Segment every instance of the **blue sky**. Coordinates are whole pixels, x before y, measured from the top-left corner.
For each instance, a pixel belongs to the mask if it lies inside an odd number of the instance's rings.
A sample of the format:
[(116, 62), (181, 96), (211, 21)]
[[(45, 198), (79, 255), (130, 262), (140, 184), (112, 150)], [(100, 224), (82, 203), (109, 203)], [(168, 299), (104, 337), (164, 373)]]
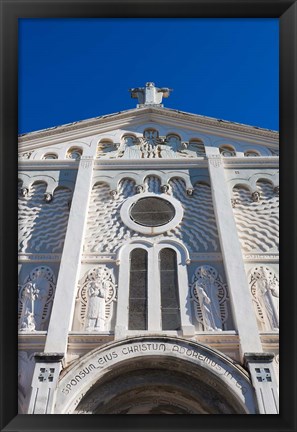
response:
[(128, 88), (142, 86), (148, 81), (153, 81), (158, 86), (172, 87), (174, 91), (168, 99), (164, 99), (165, 107), (270, 129), (278, 130), (279, 28), (278, 19), (203, 19), (199, 18), (175, 19), (122, 18), (116, 19), (19, 19), (19, 134), (129, 109), (136, 107), (137, 100), (130, 98)]

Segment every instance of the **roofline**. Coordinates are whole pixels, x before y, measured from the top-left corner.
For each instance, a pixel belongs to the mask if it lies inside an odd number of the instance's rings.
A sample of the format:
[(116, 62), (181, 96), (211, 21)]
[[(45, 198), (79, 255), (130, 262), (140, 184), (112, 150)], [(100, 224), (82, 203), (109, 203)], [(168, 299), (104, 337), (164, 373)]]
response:
[(161, 114), (165, 114), (171, 117), (178, 117), (182, 120), (188, 120), (193, 121), (198, 120), (200, 124), (207, 126), (212, 126), (221, 127), (235, 132), (238, 131), (266, 137), (267, 138), (278, 138), (279, 132), (277, 131), (239, 123), (191, 113), (186, 112), (174, 109), (152, 106), (148, 106), (144, 107), (131, 109), (87, 119), (35, 131), (19, 135), (19, 143), (52, 135), (57, 135), (66, 132), (96, 125), (96, 124), (100, 125), (106, 121), (110, 121), (123, 119), (129, 115), (134, 114), (136, 115), (150, 113)]

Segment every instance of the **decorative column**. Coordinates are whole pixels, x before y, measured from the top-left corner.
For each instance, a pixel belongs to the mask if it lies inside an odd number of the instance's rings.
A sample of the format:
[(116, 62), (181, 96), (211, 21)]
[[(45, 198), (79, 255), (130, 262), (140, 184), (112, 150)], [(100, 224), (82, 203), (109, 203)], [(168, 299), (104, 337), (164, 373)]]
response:
[(258, 403), (259, 413), (262, 414), (278, 414), (279, 412), (278, 392), (277, 387), (277, 381), (272, 363), (275, 354), (267, 353), (245, 353), (245, 366), (249, 369), (253, 386), (255, 390)]
[(41, 413), (48, 413), (52, 412), (54, 405), (53, 393), (58, 381), (59, 376), (62, 366), (61, 362), (67, 352), (68, 334), (71, 328), (74, 310), (77, 285), (79, 277), (83, 242), (92, 185), (93, 165), (93, 157), (82, 157), (79, 164), (75, 188), (72, 200), (67, 229), (53, 304), (46, 340), (44, 352), (35, 356), (36, 363), (32, 383), (32, 390), (29, 407), (29, 412), (34, 414)]
[(247, 276), (245, 271), (240, 242), (238, 237), (236, 225), (231, 204), (231, 200), (226, 183), (222, 159), (220, 154), (208, 155), (209, 167), (209, 172), (211, 183), (213, 202), (216, 219), (219, 235), (230, 299), (234, 323), (239, 336), (239, 347), (242, 360), (246, 352), (262, 352), (262, 347), (252, 301), (251, 295), (249, 291)]

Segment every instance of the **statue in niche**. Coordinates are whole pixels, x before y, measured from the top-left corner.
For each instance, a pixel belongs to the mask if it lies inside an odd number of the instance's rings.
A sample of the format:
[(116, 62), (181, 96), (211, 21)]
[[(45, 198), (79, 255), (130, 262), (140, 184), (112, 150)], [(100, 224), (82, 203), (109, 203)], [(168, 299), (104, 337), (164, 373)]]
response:
[(105, 329), (105, 316), (106, 312), (105, 308), (109, 286), (109, 279), (103, 269), (100, 266), (95, 273), (95, 280), (90, 281), (87, 288), (88, 292), (88, 308), (86, 320), (86, 330), (90, 332), (93, 331), (101, 331)]
[(192, 299), (198, 306), (195, 311), (197, 319), (203, 326), (205, 331), (223, 331), (223, 324), (227, 318), (226, 295), (227, 297), (226, 289), (217, 272), (212, 266), (204, 265), (197, 269), (193, 276), (193, 282), (191, 286), (192, 294)]
[(104, 265), (100, 265), (99, 267), (93, 268), (85, 275), (77, 293), (75, 313), (73, 326), (74, 330), (93, 332), (98, 332), (108, 329), (108, 324), (113, 316), (113, 303), (116, 299), (116, 286), (113, 274), (113, 271)]
[(33, 278), (29, 281), (22, 287), (21, 294), (22, 312), (20, 320), (20, 331), (31, 331), (40, 330), (42, 326), (42, 322), (45, 306), (48, 299), (49, 294), (51, 287), (46, 270), (42, 268), (38, 268), (34, 274)]
[(266, 267), (255, 268), (251, 278), (251, 290), (256, 302), (258, 318), (263, 325), (265, 330), (271, 330), (276, 331), (279, 327), (279, 322), (278, 318), (279, 314), (279, 285), (276, 276)]

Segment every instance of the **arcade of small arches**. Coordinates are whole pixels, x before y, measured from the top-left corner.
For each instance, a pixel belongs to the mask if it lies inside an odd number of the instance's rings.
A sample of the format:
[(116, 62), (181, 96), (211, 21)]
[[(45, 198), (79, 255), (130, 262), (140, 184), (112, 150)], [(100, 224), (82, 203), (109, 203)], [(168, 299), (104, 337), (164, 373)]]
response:
[[(116, 143), (111, 137), (100, 138), (97, 145), (96, 158), (138, 158), (148, 158), (195, 157), (206, 158), (204, 139), (197, 137), (193, 137), (185, 141), (179, 133), (171, 132), (163, 136), (160, 135), (158, 130), (153, 128), (146, 128), (142, 134), (138, 133), (125, 132)], [(79, 161), (82, 157), (84, 153), (84, 145), (74, 142), (72, 146), (65, 148), (65, 146), (50, 150), (26, 151), (18, 155), (21, 160), (50, 160), (65, 160)], [(226, 143), (220, 144), (218, 142), (217, 146), (220, 154), (224, 157), (249, 157), (272, 156), (276, 155), (276, 150), (258, 146), (254, 147), (247, 144), (234, 143), (230, 144)]]

